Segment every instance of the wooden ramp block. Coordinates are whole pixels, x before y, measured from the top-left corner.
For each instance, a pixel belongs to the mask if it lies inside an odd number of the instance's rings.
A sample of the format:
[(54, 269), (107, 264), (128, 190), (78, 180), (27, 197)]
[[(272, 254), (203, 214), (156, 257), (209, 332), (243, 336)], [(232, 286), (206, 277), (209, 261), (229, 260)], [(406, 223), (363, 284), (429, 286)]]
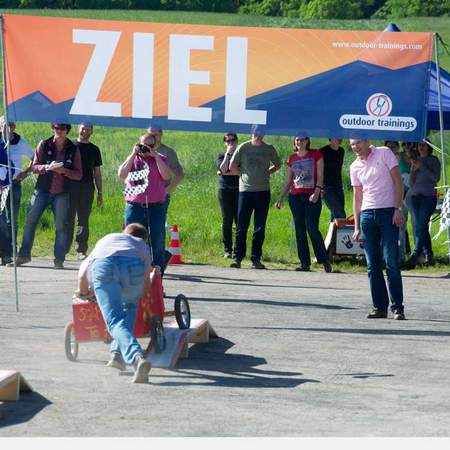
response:
[(20, 373), (20, 372), (9, 370), (0, 370), (0, 401), (18, 401), (21, 392), (33, 390), (30, 385)]
[(183, 330), (179, 329), (177, 322), (175, 320), (169, 323), (164, 329), (167, 344), (165, 350), (158, 354), (152, 349), (150, 353), (146, 358), (155, 368), (170, 368), (175, 366), (180, 357), (184, 358), (188, 358), (188, 343), (208, 343), (210, 338), (218, 337), (216, 333), (207, 319), (191, 319), (191, 328)]

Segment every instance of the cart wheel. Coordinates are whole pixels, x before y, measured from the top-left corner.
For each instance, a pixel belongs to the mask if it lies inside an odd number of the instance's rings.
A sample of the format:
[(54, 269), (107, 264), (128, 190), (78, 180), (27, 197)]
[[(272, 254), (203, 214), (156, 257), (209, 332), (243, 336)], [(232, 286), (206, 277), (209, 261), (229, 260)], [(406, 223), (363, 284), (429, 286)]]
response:
[(65, 352), (66, 356), (69, 361), (76, 361), (77, 359), (79, 346), (75, 339), (73, 331), (73, 323), (71, 322), (66, 325), (65, 330)]
[(187, 298), (183, 294), (179, 294), (175, 299), (175, 307), (174, 305), (176, 320), (180, 329), (187, 329), (190, 327), (191, 317), (189, 304)]
[(155, 316), (152, 320), (152, 324), (150, 334), (151, 332), (151, 342), (154, 347), (156, 353), (161, 353), (165, 349), (167, 344), (165, 335), (163, 325), (159, 317)]

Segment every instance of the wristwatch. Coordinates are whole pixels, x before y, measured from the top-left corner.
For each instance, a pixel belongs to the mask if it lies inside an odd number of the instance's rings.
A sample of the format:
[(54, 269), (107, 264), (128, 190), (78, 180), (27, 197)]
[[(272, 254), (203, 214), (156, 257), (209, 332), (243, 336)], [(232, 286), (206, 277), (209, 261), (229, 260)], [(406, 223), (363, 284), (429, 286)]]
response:
[(396, 210), (399, 210), (397, 211), (402, 212), (403, 210), (403, 208), (401, 207), (397, 207)]

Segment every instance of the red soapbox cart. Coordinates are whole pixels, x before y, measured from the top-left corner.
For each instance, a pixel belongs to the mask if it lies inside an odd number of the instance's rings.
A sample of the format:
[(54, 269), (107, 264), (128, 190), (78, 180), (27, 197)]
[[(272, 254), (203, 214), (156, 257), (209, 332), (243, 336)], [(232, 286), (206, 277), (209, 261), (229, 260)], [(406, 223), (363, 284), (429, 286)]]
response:
[[(163, 323), (164, 317), (175, 316), (179, 329), (189, 329), (191, 320), (189, 303), (183, 294), (177, 295), (174, 302), (174, 310), (169, 311), (165, 310), (164, 297), (161, 274), (159, 268), (155, 268), (150, 275), (151, 287), (148, 293), (138, 301), (137, 317), (133, 333), (136, 338), (142, 338), (151, 337), (145, 353), (147, 354), (153, 347), (156, 353), (162, 352), (166, 346)], [(103, 341), (107, 343), (111, 341), (111, 337), (108, 332), (99, 307), (94, 298), (90, 301), (75, 298), (72, 305), (73, 321), (66, 324), (65, 331), (65, 353), (68, 360), (76, 361), (78, 356), (79, 344), (84, 342)]]

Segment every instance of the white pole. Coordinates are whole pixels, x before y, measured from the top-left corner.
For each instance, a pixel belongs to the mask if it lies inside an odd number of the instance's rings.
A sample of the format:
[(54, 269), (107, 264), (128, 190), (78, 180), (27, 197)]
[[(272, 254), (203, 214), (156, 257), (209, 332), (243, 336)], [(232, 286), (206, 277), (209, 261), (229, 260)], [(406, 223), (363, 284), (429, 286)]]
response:
[[(434, 47), (435, 53), (436, 75), (437, 83), (438, 105), (439, 116), (440, 130), (440, 141), (442, 153), (442, 177), (443, 185), (447, 185), (446, 153), (445, 151), (444, 136), (444, 126), (443, 113), (442, 102), (441, 81), (440, 77), (439, 54), (438, 41), (439, 37), (437, 33), (434, 33)], [(449, 263), (450, 261), (450, 228), (448, 228), (447, 233), (449, 238), (448, 245), (448, 251)]]
[(0, 25), (1, 29), (0, 38), (0, 46), (2, 54), (2, 71), (3, 93), (3, 104), (5, 123), (3, 139), (5, 142), (7, 152), (8, 166), (8, 176), (10, 184), (9, 194), (10, 200), (10, 215), (11, 229), (13, 257), (14, 270), (15, 286), (16, 311), (19, 312), (18, 281), (16, 259), (16, 242), (14, 200), (12, 178), (12, 170), (10, 148), (10, 136), (8, 123), (7, 106), (6, 72), (6, 62), (4, 44), (4, 18), (0, 14)]

